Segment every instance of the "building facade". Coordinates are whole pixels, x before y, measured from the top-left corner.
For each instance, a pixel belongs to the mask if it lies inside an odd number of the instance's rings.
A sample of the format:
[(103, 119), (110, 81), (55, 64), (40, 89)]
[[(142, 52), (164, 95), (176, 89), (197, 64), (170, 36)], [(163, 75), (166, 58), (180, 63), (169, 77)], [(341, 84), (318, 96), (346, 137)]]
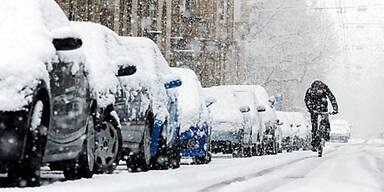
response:
[(79, 21), (90, 21), (103, 24), (123, 36), (144, 36), (149, 38), (156, 42), (168, 62), (172, 66), (189, 68), (195, 71), (204, 86), (208, 86), (235, 83), (238, 78), (238, 66), (239, 58), (238, 50), (239, 46), (235, 39), (235, 0), (56, 0), (65, 12), (70, 20)]

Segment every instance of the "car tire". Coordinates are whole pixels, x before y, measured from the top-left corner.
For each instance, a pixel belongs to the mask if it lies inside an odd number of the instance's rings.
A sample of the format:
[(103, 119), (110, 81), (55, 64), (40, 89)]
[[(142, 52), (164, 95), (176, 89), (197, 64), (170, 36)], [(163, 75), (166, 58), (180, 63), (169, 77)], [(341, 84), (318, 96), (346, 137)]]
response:
[(143, 136), (139, 145), (139, 152), (136, 154), (130, 155), (126, 161), (127, 167), (130, 172), (137, 172), (148, 171), (151, 161), (151, 145), (150, 147), (151, 141), (151, 129), (153, 125), (153, 121), (150, 120), (152, 119), (147, 118), (145, 125)]
[(77, 159), (69, 162), (69, 166), (63, 170), (65, 179), (68, 180), (73, 180), (83, 178), (90, 178), (93, 176), (93, 172), (95, 163), (95, 146), (96, 148), (95, 139), (95, 134), (94, 121), (95, 123), (93, 116), (90, 114), (88, 117), (86, 127), (86, 137), (82, 147), (82, 150), (79, 155)]
[(179, 128), (176, 134), (176, 139), (173, 146), (172, 145), (171, 149), (167, 150), (168, 156), (168, 162), (169, 168), (174, 169), (179, 168), (180, 166), (181, 155), (180, 152), (181, 148), (180, 139)]
[(32, 187), (39, 186), (41, 178), (40, 173), (41, 164), (42, 160), (42, 141), (41, 130), (46, 129), (46, 126), (42, 124), (43, 110), (45, 106), (42, 100), (37, 100), (33, 105), (33, 107), (31, 111), (30, 118), (28, 125), (28, 133), (27, 131), (24, 159), (8, 171), (8, 176), (9, 180), (16, 186), (21, 187)]
[(97, 132), (96, 137), (96, 142), (95, 161), (94, 172), (98, 174), (106, 173), (111, 175), (118, 165), (121, 158), (122, 148), (122, 138), (121, 131), (119, 128), (118, 123), (112, 116), (108, 116), (102, 121), (101, 129)]

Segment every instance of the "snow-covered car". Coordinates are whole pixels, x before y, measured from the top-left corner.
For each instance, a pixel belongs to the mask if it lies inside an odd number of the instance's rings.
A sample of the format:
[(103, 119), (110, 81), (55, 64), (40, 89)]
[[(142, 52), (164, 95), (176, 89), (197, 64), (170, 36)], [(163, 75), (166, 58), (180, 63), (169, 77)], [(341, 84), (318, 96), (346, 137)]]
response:
[(298, 151), (300, 149), (301, 145), (301, 141), (299, 136), (300, 134), (300, 124), (297, 118), (296, 112), (286, 112), (285, 115), (287, 117), (287, 121), (290, 128), (292, 134), (290, 138), (291, 138), (291, 144), (290, 149), (294, 151)]
[(123, 155), (126, 159), (128, 169), (135, 172), (148, 170), (150, 168), (157, 169), (176, 168), (180, 166), (180, 152), (179, 119), (177, 91), (175, 88), (181, 85), (180, 77), (171, 70), (156, 44), (150, 39), (142, 37), (119, 37), (120, 43), (125, 47), (126, 51), (125, 55), (131, 59), (130, 63), (138, 68), (135, 74), (131, 76), (119, 77), (121, 89), (118, 95), (115, 107), (120, 119), (123, 144)]
[(282, 136), (281, 138), (282, 133), (281, 130), (278, 125), (278, 120), (275, 108), (274, 107), (275, 102), (274, 97), (270, 97), (264, 87), (263, 87), (259, 85), (251, 85), (254, 89), (261, 106), (263, 106), (266, 110), (266, 111), (262, 113), (262, 120), (265, 126), (265, 132), (263, 136), (263, 141), (264, 153), (269, 154), (276, 154), (281, 151), (280, 147), (282, 142)]
[(238, 103), (242, 106), (250, 106), (250, 111), (243, 114), (247, 123), (247, 120), (252, 128), (251, 138), (252, 144), (251, 153), (253, 156), (257, 155), (261, 155), (265, 154), (265, 150), (263, 142), (264, 135), (266, 132), (266, 128), (264, 122), (262, 118), (262, 114), (266, 112), (266, 109), (262, 102), (258, 99), (257, 92), (255, 86), (245, 85), (228, 85), (224, 86), (231, 89)]
[(298, 130), (295, 126), (292, 120), (293, 120), (291, 113), (292, 112), (289, 112), (277, 111), (277, 116), (279, 120), (279, 125), (281, 129), (282, 133), (282, 145), (281, 143), (282, 150), (287, 150), (285, 151), (290, 152), (293, 150), (294, 146), (293, 142), (294, 138), (297, 134), (297, 130)]
[(122, 78), (135, 72), (136, 68), (130, 65), (131, 61), (125, 53), (128, 51), (125, 48), (119, 41), (119, 37), (116, 33), (104, 26), (99, 24), (88, 22), (72, 22), (71, 25), (75, 32), (79, 33), (81, 36), (83, 44), (82, 48), (84, 53), (87, 65), (92, 73), (87, 74), (89, 77), (97, 80), (92, 87), (97, 90), (111, 90), (108, 92), (97, 92), (98, 106), (102, 106), (106, 110), (98, 110), (99, 114), (103, 114), (106, 119), (101, 125), (100, 127), (96, 127), (96, 143), (101, 144), (96, 146), (95, 155), (95, 173), (112, 173), (118, 164), (121, 158), (122, 148), (122, 140), (120, 122), (115, 110), (114, 111), (115, 98), (118, 94), (118, 91), (120, 87), (119, 81), (117, 77)]
[[(100, 111), (108, 112), (107, 108), (113, 104), (107, 98), (114, 89), (116, 84), (108, 76), (110, 70), (104, 71), (101, 66), (94, 67), (89, 63), (82, 47), (81, 35), (77, 34), (58, 5), (53, 0), (36, 0), (32, 1), (4, 1), (0, 7), (1, 33), (0, 56), (0, 128), (0, 173), (8, 172), (8, 178), (18, 186), (34, 186), (40, 184), (40, 167), (45, 163), (49, 163), (49, 167), (54, 170), (62, 170), (66, 179), (91, 178), (95, 167), (95, 149), (98, 145), (95, 140), (95, 134), (98, 126), (107, 123), (107, 118)], [(104, 81), (102, 86), (97, 86), (101, 77)]]
[[(253, 93), (246, 89), (235, 86), (218, 86), (216, 87), (204, 88), (204, 94), (206, 98), (211, 98), (216, 101), (210, 106), (212, 120), (211, 149), (213, 153), (217, 153), (232, 154), (236, 157), (245, 156), (250, 156), (257, 153), (257, 149), (254, 145), (261, 143), (256, 141), (261, 138), (253, 135), (258, 135), (260, 128), (260, 122), (257, 109), (260, 113), (266, 109), (257, 108), (256, 99), (253, 94)], [(256, 138), (256, 140), (251, 139)]]
[(300, 148), (304, 150), (309, 150), (311, 147), (311, 140), (312, 136), (311, 129), (311, 124), (309, 118), (309, 114), (304, 113), (300, 112), (292, 112), (292, 113), (294, 117), (295, 125), (298, 129), (298, 131), (296, 137), (298, 141), (298, 148)]
[(330, 140), (333, 142), (343, 142), (347, 143), (348, 141), (351, 137), (351, 126), (349, 122), (345, 120), (337, 119), (339, 120), (335, 120), (331, 121), (331, 127)]
[(175, 68), (171, 70), (180, 76), (183, 84), (178, 88), (179, 96), (178, 95), (179, 107), (180, 135), (181, 155), (193, 158), (194, 163), (199, 164), (204, 164), (211, 161), (210, 146), (211, 124), (209, 111), (206, 105), (211, 104), (205, 102), (205, 99), (202, 93), (202, 86), (195, 73), (191, 69)]

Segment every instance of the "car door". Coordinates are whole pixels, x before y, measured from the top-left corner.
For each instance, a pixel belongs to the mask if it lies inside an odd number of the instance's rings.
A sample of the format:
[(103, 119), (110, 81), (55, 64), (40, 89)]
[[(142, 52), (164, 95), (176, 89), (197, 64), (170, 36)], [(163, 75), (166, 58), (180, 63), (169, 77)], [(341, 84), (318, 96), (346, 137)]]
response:
[(80, 139), (85, 131), (85, 120), (84, 116), (87, 116), (87, 112), (84, 106), (88, 97), (85, 97), (87, 90), (84, 92), (87, 82), (84, 76), (82, 64), (71, 62), (64, 62), (60, 61), (60, 62), (52, 64), (52, 69), (50, 73), (50, 81), (52, 100), (52, 110), (50, 126), (48, 134), (48, 142), (52, 142), (57, 145), (50, 145), (54, 148), (48, 149), (48, 153), (57, 154), (71, 152), (75, 152), (81, 150)]

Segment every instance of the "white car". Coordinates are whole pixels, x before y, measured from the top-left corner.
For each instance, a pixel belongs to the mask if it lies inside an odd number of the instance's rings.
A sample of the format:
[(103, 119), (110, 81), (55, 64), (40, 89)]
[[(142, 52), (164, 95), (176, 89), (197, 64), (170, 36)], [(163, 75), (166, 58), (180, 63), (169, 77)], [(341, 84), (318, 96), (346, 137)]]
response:
[(281, 129), (279, 129), (278, 123), (278, 119), (276, 111), (274, 107), (275, 101), (274, 97), (269, 96), (265, 88), (259, 85), (255, 85), (253, 86), (256, 92), (256, 95), (262, 106), (264, 106), (266, 110), (262, 115), (262, 120), (265, 126), (265, 132), (263, 140), (266, 155), (267, 154), (275, 154), (281, 151), (280, 147), (282, 143), (282, 134)]
[(296, 112), (292, 112), (296, 126), (298, 129), (298, 131), (296, 137), (298, 148), (302, 148), (304, 150), (309, 150), (311, 146), (312, 134), (311, 130), (312, 128), (309, 118), (310, 118), (308, 113)]
[(292, 113), (290, 112), (277, 111), (277, 115), (279, 120), (279, 125), (282, 131), (282, 150), (287, 150), (285, 151), (289, 152), (293, 151), (294, 147), (294, 142), (293, 144), (294, 138), (298, 132), (298, 130), (294, 123), (292, 116)]
[(351, 137), (351, 124), (349, 124), (349, 122), (345, 120), (334, 120), (330, 122), (331, 126), (331, 130), (330, 137), (331, 141), (334, 141), (343, 142), (347, 143), (348, 141)]
[(247, 113), (251, 107), (247, 106), (242, 109), (241, 105), (238, 101), (238, 99), (230, 88), (223, 86), (217, 87), (203, 88), (204, 96), (210, 100), (214, 100), (215, 101), (210, 107), (212, 118), (211, 148), (212, 153), (217, 153), (232, 154), (235, 156), (249, 156), (252, 143), (251, 137), (252, 131), (252, 127), (246, 119), (248, 115), (243, 115), (243, 113)]

